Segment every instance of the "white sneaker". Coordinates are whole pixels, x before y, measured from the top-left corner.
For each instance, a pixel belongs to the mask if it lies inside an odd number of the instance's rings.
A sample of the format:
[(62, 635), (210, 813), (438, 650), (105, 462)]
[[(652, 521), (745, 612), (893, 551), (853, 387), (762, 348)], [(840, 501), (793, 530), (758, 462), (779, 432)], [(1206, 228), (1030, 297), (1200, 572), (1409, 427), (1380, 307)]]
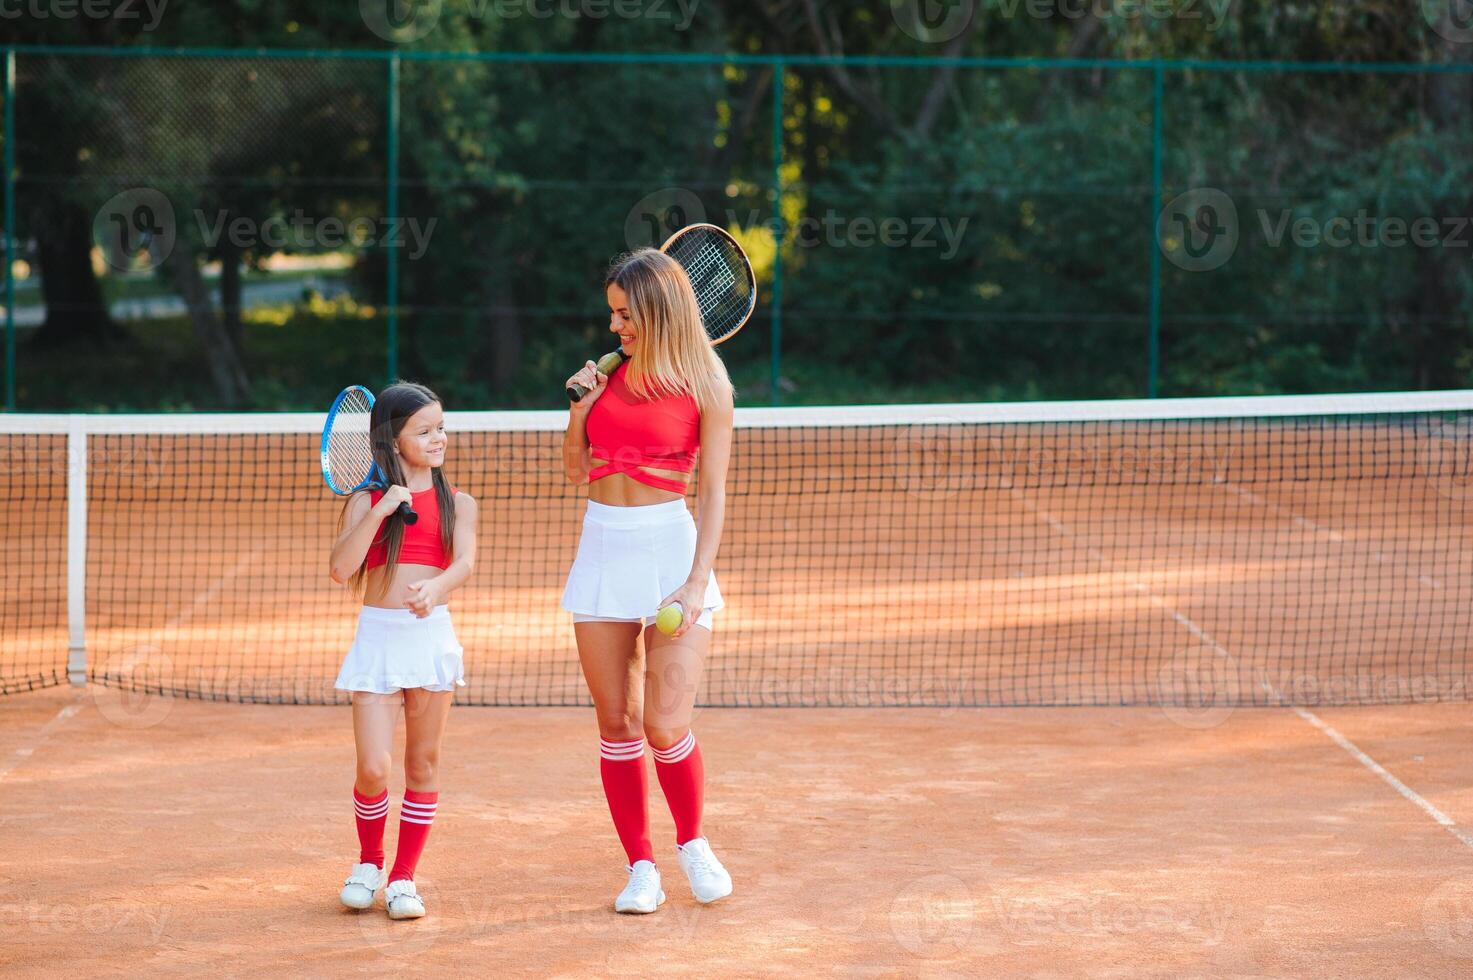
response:
[(348, 908), (360, 910), (369, 908), (372, 904), (376, 893), (383, 884), (384, 873), (382, 868), (372, 863), (357, 863), (353, 867), (340, 894), (341, 903)]
[(655, 865), (648, 860), (641, 860), (629, 868), (630, 879), (625, 888), (615, 900), (615, 911), (622, 913), (636, 913), (640, 914), (653, 913), (667, 898), (661, 887), (661, 876)]
[(731, 877), (712, 851), (707, 838), (701, 837), (677, 846), (679, 861), (688, 878), (695, 898), (702, 904), (708, 904), (730, 895), (733, 889)]
[(415, 888), (414, 881), (406, 879), (401, 879), (388, 884), (385, 893), (385, 903), (389, 918), (396, 920), (415, 919), (425, 915), (425, 907)]

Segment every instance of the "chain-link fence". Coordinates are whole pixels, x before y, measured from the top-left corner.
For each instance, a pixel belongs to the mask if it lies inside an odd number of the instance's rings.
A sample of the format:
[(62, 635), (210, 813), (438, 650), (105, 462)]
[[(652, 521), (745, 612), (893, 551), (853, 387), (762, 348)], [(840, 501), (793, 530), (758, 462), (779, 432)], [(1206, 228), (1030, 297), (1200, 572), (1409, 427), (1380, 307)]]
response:
[(610, 257), (700, 219), (734, 230), (751, 253), (762, 290), (756, 317), (723, 351), (745, 404), (1099, 397), (1459, 387), (1473, 366), (1469, 308), (1469, 66), (703, 55), (568, 55), (32, 48), (4, 48), (6, 406), (12, 409), (310, 409), (350, 379), (422, 378), (457, 408), (553, 407), (572, 368), (611, 346), (600, 283)]

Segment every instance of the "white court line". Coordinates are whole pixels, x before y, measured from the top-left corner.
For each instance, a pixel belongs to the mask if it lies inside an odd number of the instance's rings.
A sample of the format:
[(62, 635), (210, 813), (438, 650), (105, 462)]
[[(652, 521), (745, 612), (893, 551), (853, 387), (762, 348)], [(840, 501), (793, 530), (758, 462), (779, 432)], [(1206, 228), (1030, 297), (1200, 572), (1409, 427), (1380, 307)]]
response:
[(40, 729), (28, 744), (16, 750), (10, 760), (0, 763), (0, 781), (3, 781), (16, 766), (33, 755), (63, 723), (81, 711), (85, 705), (84, 695), (78, 693), (74, 701), (66, 705), (48, 722)]
[[(1299, 706), (1288, 705), (1296, 714), (1319, 730), (1338, 746), (1379, 777), (1405, 799), (1421, 810), (1468, 848), (1473, 849), (1473, 836), (1461, 829), (1457, 823), (1313, 713)], [(1161, 597), (1151, 592), (1144, 583), (1136, 582), (1131, 586), (1146, 595), (1150, 602), (1168, 614), (1175, 622), (1229, 661), (1236, 659), (1205, 630), (1188, 616), (1173, 607)], [(1076, 541), (1077, 537), (1063, 522), (1035, 505), (1016, 488), (1009, 486), (1009, 490), (1023, 506), (1061, 535)], [(1113, 562), (1093, 546), (1086, 546), (1090, 556), (1106, 566), (1114, 566)], [(1284, 701), (1282, 695), (1265, 679), (1260, 684), (1275, 700)]]

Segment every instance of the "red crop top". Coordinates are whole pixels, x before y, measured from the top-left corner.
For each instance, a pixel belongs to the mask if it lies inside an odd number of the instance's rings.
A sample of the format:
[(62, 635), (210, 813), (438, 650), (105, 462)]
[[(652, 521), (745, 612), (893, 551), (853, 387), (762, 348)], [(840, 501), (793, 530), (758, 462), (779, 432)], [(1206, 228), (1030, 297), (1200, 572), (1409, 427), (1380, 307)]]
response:
[(613, 473), (623, 473), (637, 481), (656, 488), (684, 493), (688, 482), (664, 477), (646, 472), (645, 466), (685, 473), (692, 472), (700, 442), (700, 416), (696, 400), (689, 394), (642, 400), (626, 386), (623, 378), (628, 366), (627, 360), (610, 376), (607, 388), (588, 412), (587, 430), (592, 458), (608, 461), (592, 469), (589, 475), (590, 483)]
[[(448, 568), (451, 563), (451, 556), (447, 554), (441, 540), (441, 523), (434, 486), (412, 494), (412, 506), (418, 515), (417, 523), (405, 526), (397, 562), (401, 564), (414, 564)], [(387, 564), (387, 539), (377, 537), (365, 556), (365, 567), (370, 569)], [(370, 492), (370, 503), (376, 505), (383, 495), (382, 490), (374, 490)]]

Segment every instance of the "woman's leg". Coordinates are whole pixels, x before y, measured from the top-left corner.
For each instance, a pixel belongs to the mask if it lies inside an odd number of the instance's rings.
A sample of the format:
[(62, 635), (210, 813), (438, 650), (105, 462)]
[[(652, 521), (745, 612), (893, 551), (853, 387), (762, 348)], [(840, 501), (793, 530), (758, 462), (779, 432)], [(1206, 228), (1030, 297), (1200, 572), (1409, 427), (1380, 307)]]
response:
[(387, 788), (392, 768), (392, 752), (394, 732), (402, 698), (400, 694), (382, 695), (365, 692), (354, 692), (352, 706), (357, 765), (353, 795), (358, 836), (360, 841), (359, 863), (370, 863), (380, 868), (384, 866), (383, 840), (388, 808)]
[(575, 633), (583, 672), (596, 708), (596, 716), (600, 737), (600, 773), (611, 815), (630, 865), (642, 860), (653, 861), (647, 804), (648, 782), (642, 733), (642, 681), (638, 642), (641, 625), (636, 622), (575, 622)]
[(419, 860), (425, 846), (438, 805), (438, 773), (441, 743), (454, 692), (435, 692), (422, 689), (406, 689), (405, 694), (405, 763), (406, 789), (401, 808), (401, 820), (396, 859), (388, 881), (412, 880)]
[(678, 640), (666, 636), (653, 627), (645, 631), (648, 664), (645, 685), (644, 731), (653, 751), (656, 771), (676, 825), (677, 844), (682, 845), (702, 835), (701, 825), (704, 788), (704, 772), (701, 752), (690, 729), (704, 661), (710, 645), (711, 633), (707, 628), (696, 626)]

